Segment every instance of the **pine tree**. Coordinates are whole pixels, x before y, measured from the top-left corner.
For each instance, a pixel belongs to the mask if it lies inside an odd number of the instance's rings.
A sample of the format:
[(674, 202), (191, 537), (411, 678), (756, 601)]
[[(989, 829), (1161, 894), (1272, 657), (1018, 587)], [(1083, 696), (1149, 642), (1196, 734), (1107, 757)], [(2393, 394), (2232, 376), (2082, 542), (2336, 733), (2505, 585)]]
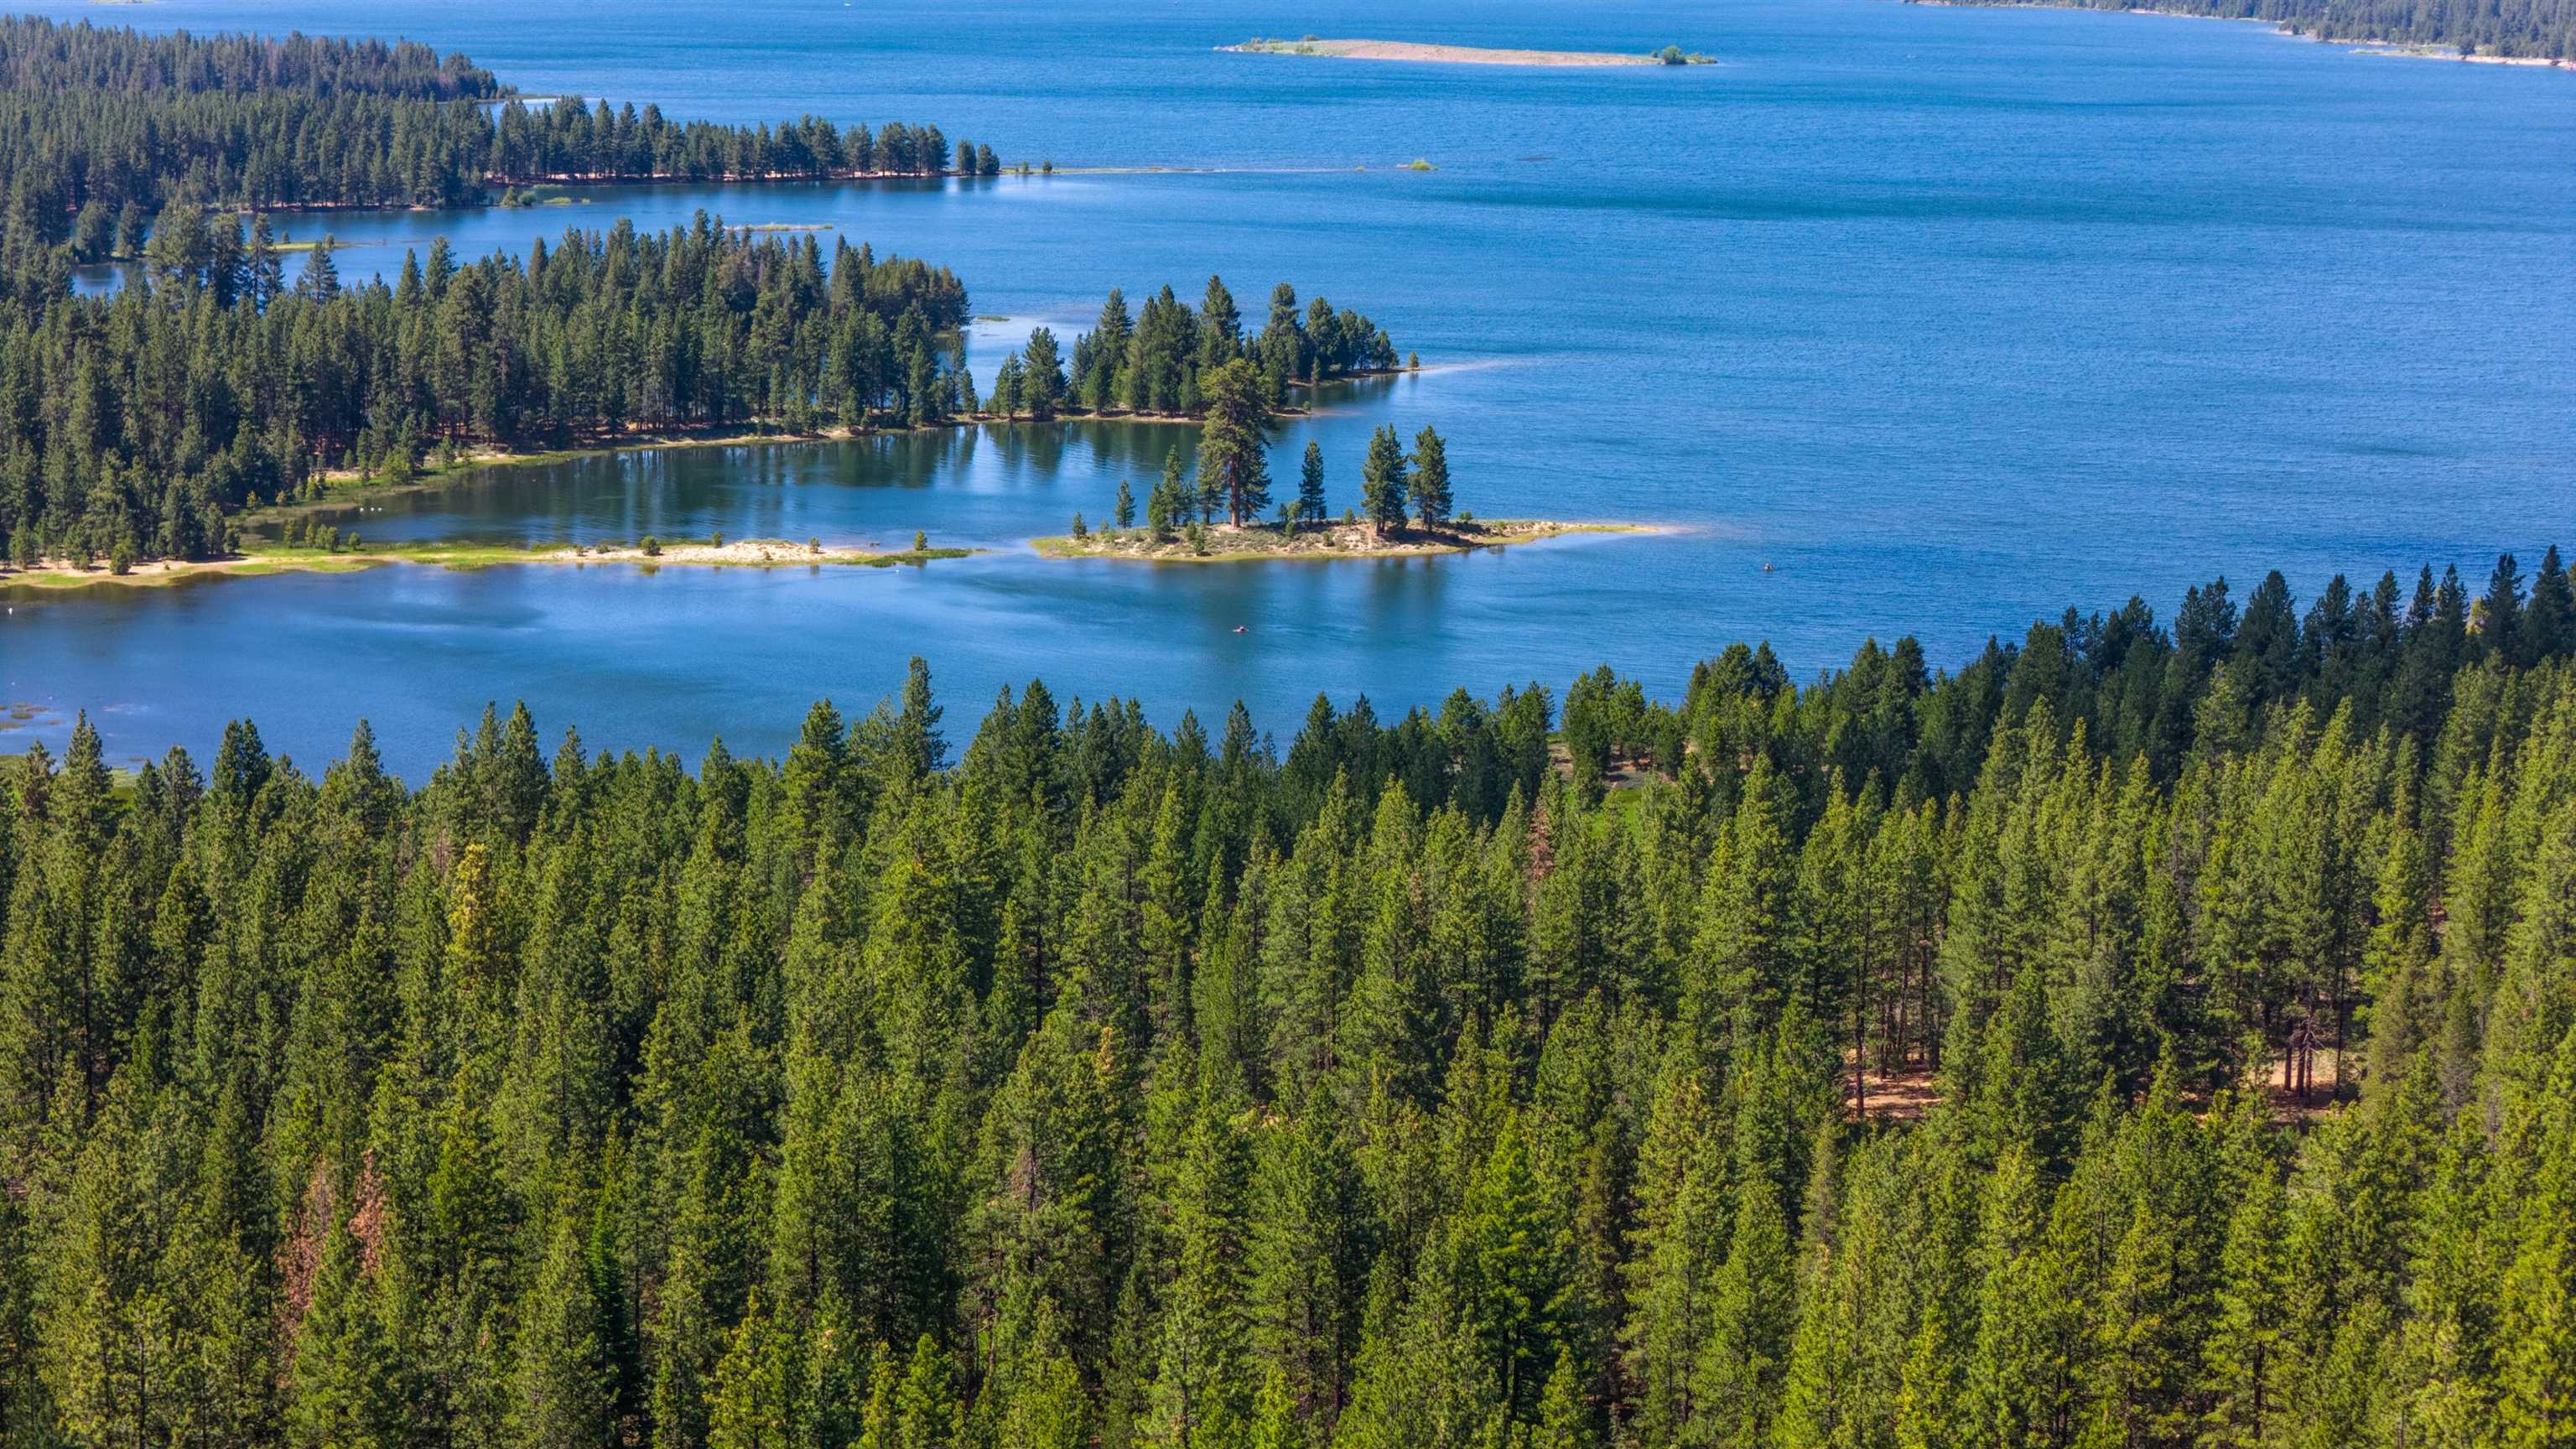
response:
[(1240, 358), (1242, 346), (1240, 313), (1230, 293), (1218, 276), (1210, 275), (1199, 310), (1200, 336), (1197, 342), (1198, 361), (1203, 368), (1215, 369)]
[(1408, 500), (1405, 461), (1392, 426), (1383, 425), (1373, 433), (1362, 471), (1362, 511), (1376, 533), (1382, 536), (1401, 530), (1407, 516)]
[(2044, 1200), (2036, 1165), (2027, 1152), (2015, 1148), (1998, 1163), (1987, 1191), (1976, 1343), (1966, 1367), (1963, 1424), (1975, 1442), (2015, 1448), (2071, 1442), (2076, 1368), (2068, 1343), (2070, 1320), (2078, 1307), (2063, 1263), (2046, 1237)]
[(1962, 1364), (1949, 1335), (1947, 1320), (1937, 1303), (1928, 1309), (1911, 1343), (1903, 1368), (1892, 1433), (1897, 1449), (1933, 1449), (1959, 1442), (1986, 1442), (1967, 1437), (1981, 1428), (1972, 1421), (1962, 1391)]
[(1484, 1444), (1499, 1441), (1509, 1422), (1509, 1409), (1478, 1347), (1471, 1315), (1459, 1301), (1456, 1284), (1447, 1276), (1445, 1254), (1427, 1254), (1413, 1287), (1381, 1331), (1372, 1331), (1361, 1354), (1351, 1406), (1336, 1427), (1335, 1443), (1361, 1449), (1395, 1449), (1424, 1444)]
[(1181, 450), (1174, 446), (1163, 453), (1163, 481), (1161, 490), (1167, 527), (1176, 528), (1197, 518), (1199, 514), (1199, 491), (1191, 486), (1181, 475)]
[(1090, 1442), (1091, 1404), (1079, 1371), (1066, 1348), (1061, 1320), (1050, 1300), (1025, 1295), (1004, 1306), (994, 1337), (994, 1370), (976, 1399), (975, 1413), (996, 1449), (1079, 1449)]
[[(2245, 1449), (2270, 1443), (2282, 1414), (2286, 1375), (2283, 1324), (2290, 1266), (2285, 1257), (2286, 1224), (2283, 1188), (2266, 1161), (2245, 1177), (2229, 1221), (2216, 1294), (2217, 1316), (2205, 1348), (2207, 1380), (2216, 1391), (2203, 1441), (2220, 1449)], [(2260, 1093), (2247, 1093), (2239, 1115), (2259, 1110)]]
[(926, 1333), (917, 1342), (907, 1362), (892, 1354), (881, 1354), (865, 1412), (863, 1431), (857, 1442), (858, 1449), (943, 1449), (955, 1442), (960, 1426), (951, 1361)]
[(2498, 1443), (2524, 1449), (2576, 1444), (2576, 1165), (2570, 1162), (2570, 1146), (2576, 1144), (2576, 1112), (2571, 1112), (2562, 1093), (2576, 1081), (2576, 1034), (2559, 1043), (2542, 1132), (2533, 1200), (2525, 1205), (2511, 1260), (2497, 1289), (2499, 1360), (2496, 1369)]
[(1305, 1430), (1298, 1418), (1284, 1376), (1275, 1370), (1265, 1379), (1255, 1403), (1254, 1413), (1245, 1438), (1246, 1449), (1303, 1449), (1308, 1442)]
[(1628, 1265), (1630, 1310), (1621, 1337), (1629, 1372), (1636, 1384), (1633, 1421), (1642, 1440), (1676, 1444), (1693, 1432), (1700, 1406), (1693, 1372), (1707, 1337), (1717, 1259), (1714, 1245), (1722, 1228), (1721, 1170), (1709, 1108), (1696, 1072), (1677, 1062), (1666, 1065), (1640, 1150), (1636, 1182), (1637, 1218)]
[(1539, 1403), (1536, 1419), (1528, 1438), (1529, 1449), (1595, 1449), (1602, 1442), (1582, 1396), (1571, 1350), (1560, 1352)]
[(1711, 1328), (1693, 1371), (1695, 1410), (1715, 1442), (1759, 1445), (1770, 1441), (1794, 1320), (1790, 1246), (1778, 1196), (1767, 1182), (1757, 1179), (1738, 1185), (1736, 1220), (1725, 1263), (1717, 1270), (1711, 1294)]
[(1041, 423), (1053, 419), (1065, 401), (1066, 384), (1056, 338), (1050, 329), (1042, 326), (1033, 330), (1022, 354), (1025, 376), (1021, 384), (1021, 401), (1032, 419)]
[(797, 1356), (798, 1335), (792, 1326), (779, 1324), (754, 1294), (749, 1310), (735, 1328), (710, 1395), (706, 1442), (709, 1449), (787, 1449), (798, 1442), (802, 1406), (798, 1402), (805, 1374)]
[(2500, 555), (2493, 569), (2487, 591), (2476, 607), (2474, 620), (2476, 657), (2492, 657), (2508, 663), (2524, 662), (2517, 636), (2521, 618), (2522, 586), (2517, 560), (2510, 552)]
[(2576, 647), (2576, 580), (2562, 561), (2557, 545), (2550, 545), (2535, 576), (2516, 636), (2516, 663), (2527, 667), (2543, 660), (2560, 657)]
[(1455, 1227), (1463, 1264), (1462, 1279), (1472, 1285), (1471, 1313), (1504, 1402), (1518, 1418), (1535, 1413), (1547, 1379), (1562, 1354), (1568, 1291), (1564, 1250), (1568, 1234), (1539, 1198), (1539, 1186), (1531, 1174), (1528, 1145), (1516, 1116), (1508, 1115), (1495, 1131), (1495, 1144), (1461, 1207)]
[(1447, 525), (1453, 509), (1452, 487), (1445, 455), (1445, 443), (1433, 429), (1426, 426), (1417, 435), (1412, 456), (1410, 491), (1413, 506), (1423, 528), (1436, 531)]
[(1260, 380), (1247, 360), (1234, 358), (1208, 372), (1204, 385), (1205, 414), (1198, 454), (1198, 475), (1205, 499), (1222, 501), (1230, 523), (1239, 528), (1259, 518), (1270, 506), (1265, 450), (1270, 417)]
[(1328, 515), (1325, 495), (1324, 464), (1320, 443), (1310, 438), (1303, 455), (1295, 517), (1300, 521), (1319, 524), (1324, 522)]
[[(1795, 863), (1789, 850), (1779, 782), (1766, 757), (1757, 757), (1744, 783), (1742, 798), (1708, 869), (1700, 901), (1693, 959), (1681, 983), (1680, 1017), (1704, 1051), (1713, 1053), (1762, 1041), (1769, 1036), (1798, 988), (1791, 946), (1795, 907)], [(1574, 734), (1569, 704), (1569, 738)]]
[(1357, 1330), (1359, 1282), (1369, 1245), (1355, 1172), (1336, 1126), (1312, 1109), (1264, 1133), (1251, 1205), (1246, 1296), (1253, 1345), (1302, 1418), (1327, 1421), (1341, 1409), (1347, 1392), (1344, 1375)]
[(1151, 491), (1147, 505), (1147, 527), (1150, 538), (1157, 545), (1168, 543), (1172, 537), (1179, 508), (1173, 499), (1171, 485), (1166, 481), (1158, 481)]
[(1241, 1285), (1245, 1244), (1241, 1199), (1250, 1169), (1241, 1120), (1223, 1099), (1206, 1098), (1199, 1105), (1173, 1196), (1172, 1231), (1178, 1242), (1176, 1275), (1165, 1304), (1155, 1375), (1149, 1394), (1144, 1440), (1149, 1443), (1185, 1446), (1203, 1442), (1226, 1443), (1241, 1433), (1250, 1413), (1250, 1383), (1244, 1374), (1246, 1340)]
[(522, 1317), (516, 1349), (516, 1401), (512, 1419), (521, 1442), (538, 1449), (601, 1449), (616, 1442), (612, 1392), (584, 1240), (578, 1220), (568, 1213), (549, 1237), (549, 1246)]
[(1015, 350), (1005, 356), (998, 368), (989, 401), (991, 410), (1005, 421), (1015, 420), (1023, 407), (1028, 383), (1028, 374), (1019, 352)]
[(287, 1418), (287, 1442), (299, 1449), (390, 1449), (408, 1443), (411, 1428), (406, 1367), (386, 1333), (373, 1282), (366, 1265), (367, 1245), (343, 1225), (333, 1224), (324, 1243), (319, 1273), (310, 1286), (311, 1299), (297, 1339)]

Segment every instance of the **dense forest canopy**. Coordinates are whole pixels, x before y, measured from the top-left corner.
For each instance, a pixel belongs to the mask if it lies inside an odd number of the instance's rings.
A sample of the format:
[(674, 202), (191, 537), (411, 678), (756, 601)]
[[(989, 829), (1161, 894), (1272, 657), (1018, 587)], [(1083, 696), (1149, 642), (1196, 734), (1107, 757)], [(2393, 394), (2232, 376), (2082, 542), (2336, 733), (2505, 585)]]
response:
[(236, 34), (196, 35), (183, 30), (155, 36), (130, 29), (69, 25), (34, 16), (0, 17), (0, 86), (17, 91), (93, 90), (130, 94), (163, 92), (244, 94), (266, 90), (288, 90), (320, 96), (349, 93), (441, 101), (494, 99), (506, 93), (496, 78), (458, 53), (441, 58), (428, 46), (409, 41), (349, 40), (292, 34), (282, 39)]
[(33, 748), (0, 773), (0, 1430), (11, 1445), (366, 1446), (1537, 1446), (2536, 1445), (2566, 1443), (2576, 1200), (2576, 587), (2553, 550), (2536, 574), (2502, 559), (2476, 598), (2451, 575), (2294, 601), (2281, 581), (2194, 589), (2169, 628), (2142, 606), (2049, 624), (1942, 675), (1906, 640), (1799, 688), (1766, 649), (1729, 648), (1668, 705), (1611, 675), (1449, 702), (1393, 721), (1321, 702), (1281, 754), (1242, 715), (1155, 732), (1132, 704), (1006, 691), (956, 749), (926, 673), (855, 723), (819, 704), (784, 760), (546, 751), (526, 711), (486, 719), (418, 790), (386, 776), (365, 731), (319, 773), (268, 753), (245, 722), (204, 766), (177, 751), (120, 786), (84, 722), (60, 760)]
[[(2359, 41), (2451, 50), (2463, 55), (2576, 60), (2576, 0), (2491, 0), (2473, 5), (2452, 0), (2158, 0), (2142, 5), (2133, 0), (2048, 0), (2049, 4), (2115, 10), (2145, 9), (2162, 12), (2268, 21), (2292, 32), (2329, 40)], [(1969, 3), (2012, 3), (2008, 0), (1965, 0)]]

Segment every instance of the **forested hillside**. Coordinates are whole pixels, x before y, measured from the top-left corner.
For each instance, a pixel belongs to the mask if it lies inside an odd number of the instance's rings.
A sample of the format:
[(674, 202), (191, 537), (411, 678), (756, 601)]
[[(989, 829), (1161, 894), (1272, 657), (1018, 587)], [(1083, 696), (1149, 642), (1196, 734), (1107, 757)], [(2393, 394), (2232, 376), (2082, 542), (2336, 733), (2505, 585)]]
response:
[(0, 1432), (11, 1445), (370, 1446), (1524, 1446), (2540, 1445), (2566, 1443), (2576, 1362), (2576, 625), (2556, 552), (2532, 577), (2503, 560), (2479, 599), (2448, 577), (2294, 602), (2276, 575), (2246, 597), (2197, 588), (2168, 629), (2141, 607), (2049, 625), (1940, 676), (1908, 640), (1798, 688), (1766, 650), (1728, 649), (1670, 706), (1604, 674), (1568, 690), (1562, 723), (1539, 686), (1391, 722), (1322, 704), (1278, 756), (1241, 714), (1159, 735), (1128, 705), (1007, 692), (972, 729), (944, 721), (926, 675), (856, 723), (820, 704), (783, 761), (548, 752), (525, 712), (487, 719), (418, 790), (386, 777), (363, 730), (327, 769), (270, 756), (245, 722), (203, 766), (177, 753), (119, 786), (88, 729), (0, 775)]
[[(2463, 55), (2576, 60), (2576, 0), (2495, 0), (2491, 3), (2465, 4), (2449, 0), (2152, 0), (2144, 5), (2131, 0), (2045, 0), (2048, 4), (2114, 10), (2137, 10), (2268, 21), (2290, 31), (2326, 40), (2359, 41), (2451, 50)], [(2010, 3), (2006, 0), (1963, 0), (1967, 3)]]

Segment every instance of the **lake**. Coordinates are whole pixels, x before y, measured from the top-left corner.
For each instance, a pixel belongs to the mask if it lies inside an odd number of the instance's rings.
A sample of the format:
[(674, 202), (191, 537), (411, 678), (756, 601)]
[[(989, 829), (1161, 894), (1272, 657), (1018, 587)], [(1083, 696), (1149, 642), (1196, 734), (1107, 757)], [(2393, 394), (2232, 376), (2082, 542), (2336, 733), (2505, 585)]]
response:
[[(970, 288), (978, 379), (1035, 324), (1084, 329), (1110, 286), (1196, 297), (1214, 270), (1256, 318), (1275, 280), (1371, 314), (1425, 371), (1337, 391), (1278, 434), (1272, 474), (1290, 487), (1306, 439), (1322, 441), (1335, 510), (1356, 503), (1359, 454), (1377, 424), (1446, 435), (1461, 505), (1483, 515), (1646, 521), (1670, 530), (1428, 560), (1198, 566), (1040, 561), (1024, 539), (1106, 516), (1121, 477), (1143, 492), (1181, 428), (1098, 424), (626, 455), (496, 470), (341, 521), (369, 537), (577, 540), (651, 533), (975, 545), (987, 553), (900, 569), (421, 568), (6, 596), (0, 655), (1, 743), (61, 737), (87, 707), (120, 761), (211, 743), (234, 716), (317, 768), (366, 715), (394, 765), (419, 781), (488, 700), (527, 699), (548, 732), (576, 724), (593, 746), (782, 751), (815, 696), (861, 711), (927, 656), (961, 738), (997, 689), (1041, 675), (1059, 697), (1136, 696), (1160, 724), (1242, 700), (1284, 737), (1317, 692), (1401, 708), (1609, 664), (1676, 698), (1694, 662), (1735, 639), (1768, 639), (1801, 675), (1845, 661), (1864, 636), (1916, 635), (1939, 665), (2067, 607), (2112, 608), (2136, 592), (2167, 615), (2188, 583), (2281, 568), (2304, 597), (2333, 574), (2456, 562), (2476, 587), (2497, 551), (2576, 543), (2576, 75), (2538, 69), (2373, 58), (2231, 22), (1839, 0), (1575, 10), (1533, 3), (1322, 5), (1207, 17), (1202, 6), (771, 5), (538, 3), (498, 13), (442, 2), (404, 8), (403, 34), (470, 54), (525, 90), (660, 101), (675, 116), (929, 121), (1018, 161), (1167, 170), (910, 184), (596, 190), (569, 207), (285, 218), (292, 236), (335, 235), (343, 274), (384, 269), (436, 234), (469, 255), (624, 218), (813, 225), (951, 266)], [(1546, 71), (1217, 54), (1252, 33), (1350, 35), (1548, 48), (1701, 49), (1720, 66)], [(350, 31), (364, 13), (307, 1), (165, 4), (34, 8), (155, 28)]]

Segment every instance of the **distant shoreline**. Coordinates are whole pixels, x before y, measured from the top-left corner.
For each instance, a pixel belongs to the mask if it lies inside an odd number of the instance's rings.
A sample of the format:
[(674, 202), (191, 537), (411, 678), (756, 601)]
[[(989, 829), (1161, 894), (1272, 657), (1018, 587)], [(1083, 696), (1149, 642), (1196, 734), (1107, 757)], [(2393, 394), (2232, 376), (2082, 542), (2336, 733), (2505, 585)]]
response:
[(2132, 4), (2116, 8), (2045, 0), (1900, 0), (1905, 4), (1938, 8), (2059, 10), (2259, 24), (2268, 26), (2273, 34), (2347, 49), (2361, 55), (2568, 70), (2576, 70), (2576, 60), (2561, 57), (2460, 54), (2455, 46), (2377, 40), (2354, 36), (2304, 32), (2263, 17), (2206, 14), (2184, 9)]
[(1343, 59), (1402, 61), (1425, 63), (1510, 65), (1548, 67), (1647, 66), (1713, 63), (1707, 57), (1671, 49), (1664, 53), (1633, 53), (1508, 49), (1353, 38), (1284, 40), (1258, 38), (1241, 44), (1218, 47), (1222, 53), (1274, 54)]
[[(666, 173), (566, 173), (517, 177), (494, 174), (481, 178), (487, 195), (435, 203), (387, 201), (243, 201), (218, 199), (207, 204), (218, 212), (246, 217), (264, 214), (281, 216), (376, 212), (423, 213), (456, 210), (532, 210), (551, 205), (587, 204), (587, 199), (566, 196), (506, 205), (501, 196), (510, 190), (630, 187), (645, 188), (692, 186), (723, 187), (897, 181), (996, 180), (1000, 177), (1042, 174), (1022, 165), (1015, 165), (992, 176), (955, 171), (891, 171), (833, 168), (815, 172), (690, 175)], [(120, 0), (124, 3), (151, 3), (147, 0)]]

